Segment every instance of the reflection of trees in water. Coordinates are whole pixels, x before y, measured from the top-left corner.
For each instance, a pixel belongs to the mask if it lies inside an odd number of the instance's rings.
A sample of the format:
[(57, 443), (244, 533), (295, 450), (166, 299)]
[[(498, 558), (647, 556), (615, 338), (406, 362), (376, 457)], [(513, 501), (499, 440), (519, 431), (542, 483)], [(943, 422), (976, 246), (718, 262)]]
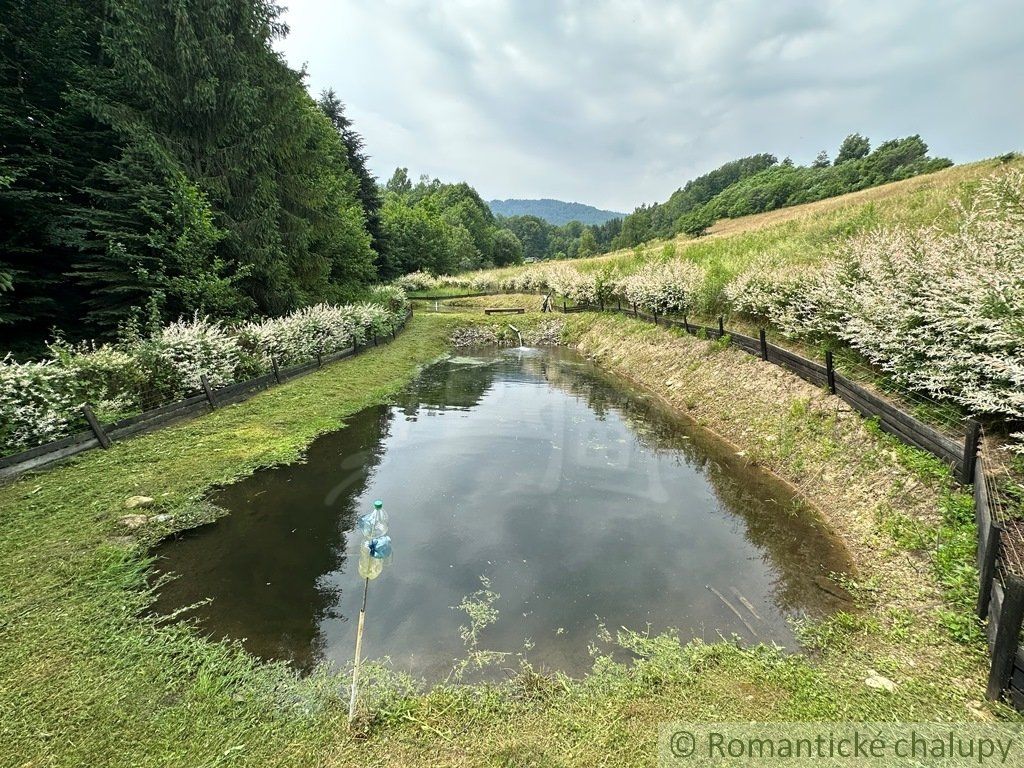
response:
[(416, 417), (423, 406), (439, 410), (464, 410), (476, 407), (493, 384), (496, 370), (491, 363), (455, 362), (447, 360), (426, 368), (396, 399), (397, 407), (408, 417)]
[(613, 410), (632, 431), (640, 445), (653, 452), (674, 455), (706, 476), (724, 510), (744, 521), (745, 537), (763, 552), (778, 574), (771, 588), (775, 603), (783, 610), (806, 610), (815, 616), (849, 606), (819, 586), (820, 579), (832, 573), (853, 573), (853, 562), (842, 543), (814, 510), (807, 507), (789, 488), (766, 471), (751, 467), (734, 454), (729, 446), (698, 427), (688, 426), (677, 414), (651, 396), (573, 356), (568, 358), (556, 352), (550, 356), (523, 359), (523, 368), (571, 395), (582, 398), (602, 419)]
[(163, 614), (212, 596), (213, 600), (194, 611), (201, 622), (215, 628), (218, 636), (244, 637), (247, 649), (261, 658), (290, 658), (298, 669), (310, 670), (324, 654), (327, 643), (321, 628), (326, 619), (335, 617), (341, 590), (327, 580), (345, 565), (349, 532), (354, 526), (358, 500), (366, 490), (368, 478), (381, 459), (392, 416), (389, 408), (377, 405), (350, 416), (346, 428), (320, 437), (309, 448), (305, 462), (262, 470), (218, 492), (213, 501), (234, 513), (211, 527), (161, 547), (156, 553), (165, 559), (157, 567), (182, 575), (161, 589), (155, 609)]
[[(314, 585), (315, 599), (312, 617), (307, 620), (313, 630), (313, 636), (308, 645), (309, 657), (301, 661), (301, 669), (308, 671), (325, 656), (328, 639), (323, 630), (325, 620), (330, 618), (348, 620), (338, 612), (341, 595), (340, 587), (326, 583), (322, 577), (326, 574), (341, 572), (349, 555), (349, 535), (358, 535), (354, 530), (357, 518), (364, 510), (359, 508), (358, 501), (365, 492), (372, 472), (382, 461), (393, 415), (389, 407), (379, 406), (366, 409), (354, 415), (347, 421), (346, 428), (325, 437), (345, 437), (338, 442), (331, 441), (322, 446), (325, 456), (340, 456), (338, 479), (323, 499), (324, 508), (329, 512), (323, 516), (323, 536), (320, 540), (320, 550), (328, 553), (330, 563), (329, 567), (315, 566), (310, 570), (319, 574), (318, 578), (301, 582)], [(314, 481), (309, 487), (321, 491), (323, 487)], [(317, 457), (310, 455), (309, 464), (317, 463)], [(312, 541), (316, 542), (318, 537), (315, 532)]]

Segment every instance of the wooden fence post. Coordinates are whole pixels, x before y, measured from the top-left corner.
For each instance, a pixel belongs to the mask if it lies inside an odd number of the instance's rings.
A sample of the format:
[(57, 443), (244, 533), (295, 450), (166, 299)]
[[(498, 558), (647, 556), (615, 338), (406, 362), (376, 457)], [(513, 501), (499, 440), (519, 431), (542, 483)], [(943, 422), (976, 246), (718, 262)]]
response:
[(996, 572), (996, 561), (999, 545), (999, 529), (990, 523), (986, 532), (979, 531), (979, 550), (978, 554), (979, 566), (979, 580), (980, 584), (978, 602), (976, 609), (978, 617), (983, 620), (988, 616), (993, 582)]
[(759, 329), (759, 335), (761, 355), (761, 359), (764, 361), (768, 361), (768, 349), (766, 337), (766, 332), (764, 328)]
[(207, 399), (211, 407), (215, 409), (217, 408), (217, 404), (216, 399), (208, 378), (205, 374), (201, 374), (200, 379), (203, 388)]
[(991, 665), (986, 693), (988, 699), (994, 701), (999, 699), (1009, 682), (1012, 673), (1014, 660), (1018, 647), (1020, 630), (1024, 616), (1024, 583), (1014, 574), (1007, 573), (1002, 604), (998, 616), (990, 616), (989, 621), (997, 621), (995, 636), (992, 644)]
[(567, 301), (564, 297), (563, 300), (563, 313), (567, 313)]
[(831, 349), (826, 349), (825, 356), (827, 382), (830, 393), (834, 395), (836, 394), (835, 372), (834, 367), (833, 353)]
[(280, 385), (282, 383), (279, 368), (275, 357), (271, 355), (272, 368), (276, 382)]
[(960, 482), (965, 485), (970, 484), (974, 479), (977, 456), (981, 434), (981, 427), (980, 422), (973, 418), (968, 420), (963, 455)]
[(105, 449), (110, 448), (111, 441), (102, 428), (92, 409), (88, 403), (82, 405), (82, 411), (88, 423), (98, 440), (101, 446)]
[(719, 338), (724, 337), (725, 333), (724, 324), (724, 320), (721, 315), (718, 319)]
[(621, 303), (621, 299), (620, 299), (618, 300), (617, 301), (617, 311), (621, 313), (622, 309)]
[(656, 310), (654, 310), (652, 314), (653, 314), (653, 321), (656, 326), (658, 323), (658, 314)]
[(599, 297), (599, 305), (600, 311), (604, 312), (604, 301), (603, 297)]
[(321, 352), (318, 351), (316, 354), (317, 364), (318, 364), (318, 368), (322, 368), (323, 366), (322, 356)]
[(684, 329), (687, 334), (691, 333), (691, 331), (690, 326), (688, 322), (688, 318), (685, 314), (683, 319), (684, 325)]
[(632, 304), (633, 314), (635, 319), (638, 316), (637, 307), (636, 303), (634, 301)]

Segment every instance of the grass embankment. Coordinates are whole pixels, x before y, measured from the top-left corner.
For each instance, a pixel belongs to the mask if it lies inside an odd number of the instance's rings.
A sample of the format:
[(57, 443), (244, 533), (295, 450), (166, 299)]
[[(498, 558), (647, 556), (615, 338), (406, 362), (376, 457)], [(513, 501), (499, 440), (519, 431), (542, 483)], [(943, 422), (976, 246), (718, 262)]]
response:
[[(861, 607), (806, 629), (812, 656), (795, 658), (767, 648), (744, 650), (727, 643), (681, 645), (670, 637), (622, 639), (642, 656), (630, 669), (599, 657), (590, 676), (578, 681), (523, 675), (503, 686), (438, 687), (426, 694), (393, 686), (378, 687), (365, 730), (353, 739), (345, 729), (345, 679), (321, 674), (300, 681), (279, 665), (259, 664), (231, 644), (206, 642), (187, 627), (138, 618), (147, 606), (145, 545), (157, 536), (211, 515), (203, 502), (205, 491), (264, 465), (295, 460), (316, 434), (340, 426), (346, 415), (387, 397), (439, 352), (456, 324), (505, 326), (503, 321), (456, 315), (417, 316), (399, 340), (195, 421), (85, 455), (73, 463), (0, 489), (3, 529), (0, 541), (0, 717), (5, 763), (13, 765), (641, 765), (651, 763), (657, 722), (680, 717), (717, 720), (970, 719), (1007, 713), (981, 704), (984, 647), (968, 617), (972, 577), (970, 508), (936, 464), (876, 434), (834, 400), (797, 379), (737, 351), (621, 318), (584, 315), (566, 318), (565, 338), (618, 373), (629, 376), (722, 434), (753, 460), (781, 474), (820, 507), (855, 555), (862, 578), (850, 587)], [(145, 526), (133, 539), (120, 524), (126, 498), (139, 493), (158, 499), (148, 514), (170, 514), (170, 520)], [(537, 332), (552, 320), (533, 313), (516, 319), (525, 332)], [(892, 692), (870, 688), (863, 682), (874, 671), (896, 682)]]

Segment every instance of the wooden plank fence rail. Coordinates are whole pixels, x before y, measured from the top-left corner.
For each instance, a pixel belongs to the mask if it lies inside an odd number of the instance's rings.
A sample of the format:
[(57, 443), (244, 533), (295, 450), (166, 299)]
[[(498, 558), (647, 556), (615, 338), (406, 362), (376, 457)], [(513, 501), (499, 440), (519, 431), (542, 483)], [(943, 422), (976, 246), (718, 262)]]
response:
[[(243, 401), (260, 391), (306, 374), (327, 364), (357, 354), (358, 348), (353, 342), (353, 346), (325, 355), (319, 355), (311, 361), (287, 368), (280, 368), (272, 357), (272, 371), (253, 379), (213, 388), (204, 374), (201, 378), (202, 391), (183, 399), (162, 405), (106, 425), (100, 424), (88, 403), (82, 409), (90, 429), (13, 454), (0, 458), (0, 482), (8, 480), (30, 470), (38, 469), (97, 447), (109, 447), (111, 443), (139, 433), (151, 431), (174, 422), (208, 412), (216, 407)], [(398, 332), (403, 331), (412, 314), (411, 310), (398, 327)], [(397, 333), (393, 333), (389, 338), (397, 338)], [(389, 341), (386, 336), (379, 342)]]

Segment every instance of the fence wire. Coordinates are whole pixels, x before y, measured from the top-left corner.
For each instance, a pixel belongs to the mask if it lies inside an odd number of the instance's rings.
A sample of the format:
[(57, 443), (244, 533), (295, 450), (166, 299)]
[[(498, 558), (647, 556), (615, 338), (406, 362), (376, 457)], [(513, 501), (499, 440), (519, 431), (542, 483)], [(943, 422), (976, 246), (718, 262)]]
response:
[(985, 471), (982, 477), (976, 477), (975, 482), (984, 482), (993, 521), (1001, 528), (1000, 543), (1000, 557), (1009, 571), (1024, 578), (1024, 521), (1021, 516), (1020, 501), (1014, 498), (1014, 489), (1023, 489), (1020, 478), (1016, 477), (1001, 438), (982, 428), (982, 439)]

